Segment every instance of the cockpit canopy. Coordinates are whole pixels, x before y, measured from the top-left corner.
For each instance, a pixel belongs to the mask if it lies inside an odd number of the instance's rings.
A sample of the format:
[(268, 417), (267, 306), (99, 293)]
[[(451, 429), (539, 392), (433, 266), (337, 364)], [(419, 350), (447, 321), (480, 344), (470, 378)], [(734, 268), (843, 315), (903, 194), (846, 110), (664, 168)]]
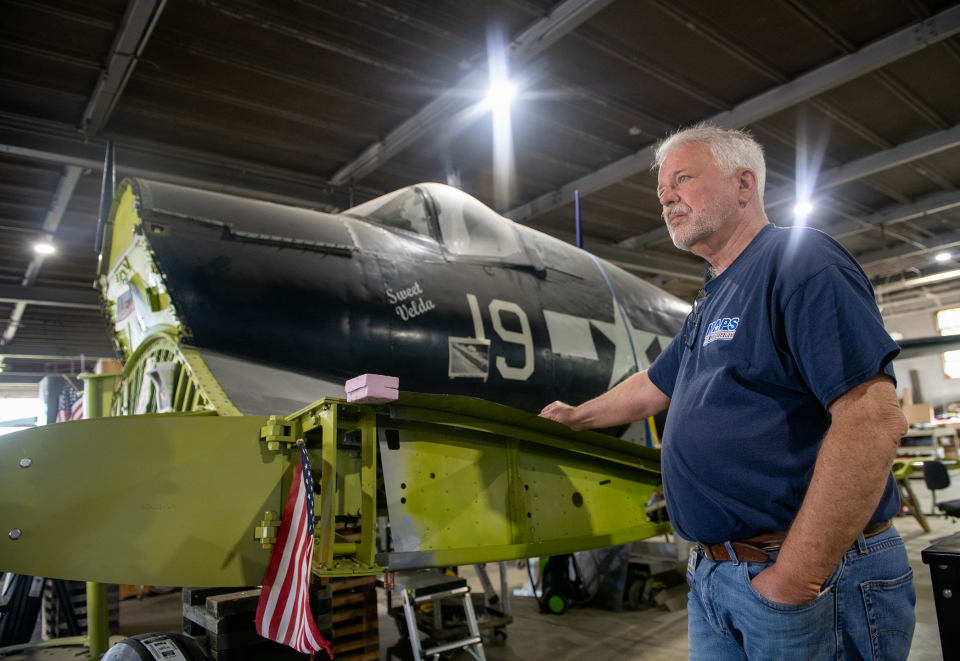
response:
[(441, 241), (448, 253), (461, 256), (506, 257), (521, 252), (521, 247), (511, 222), (461, 190), (438, 183), (424, 183), (393, 192), (349, 209), (343, 214), (371, 220), (386, 226)]

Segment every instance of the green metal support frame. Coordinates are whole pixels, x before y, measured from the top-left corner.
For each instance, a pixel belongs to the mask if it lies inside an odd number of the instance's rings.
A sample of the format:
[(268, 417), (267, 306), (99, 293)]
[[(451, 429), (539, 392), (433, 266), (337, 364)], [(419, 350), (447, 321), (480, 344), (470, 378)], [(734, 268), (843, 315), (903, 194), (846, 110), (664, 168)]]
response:
[[(89, 647), (90, 659), (94, 661), (99, 660), (108, 650), (110, 646), (109, 623), (109, 608), (107, 596), (107, 585), (103, 583), (86, 582), (87, 613), (87, 635), (85, 642)], [(89, 419), (105, 417), (110, 408), (111, 398), (107, 397), (106, 408), (104, 404), (104, 385), (116, 379), (116, 374), (97, 375), (85, 374), (84, 402), (85, 418)]]
[(383, 476), (395, 551), (376, 558), (392, 570), (451, 565), (461, 565), (558, 554), (625, 543), (671, 531), (669, 523), (647, 521), (645, 505), (660, 484), (659, 452), (591, 432), (573, 432), (561, 425), (502, 406), (468, 398), (403, 394), (397, 403), (381, 409), (378, 419)]
[[(262, 581), (271, 552), (271, 542), (299, 455), (294, 443), (303, 437), (314, 471), (317, 521), (313, 572), (322, 576), (366, 575), (415, 567), (458, 565), (558, 554), (634, 541), (670, 531), (669, 524), (647, 520), (645, 505), (660, 484), (659, 452), (593, 432), (573, 432), (564, 426), (511, 408), (472, 398), (401, 393), (398, 401), (385, 405), (359, 405), (328, 397), (288, 417), (218, 416), (215, 411), (95, 418), (32, 429), (0, 437), (0, 533), (19, 528), (19, 537), (0, 536), (0, 570), (59, 578), (138, 584), (224, 586), (256, 585)], [(376, 555), (376, 519), (385, 509), (391, 522), (393, 551)], [(359, 543), (336, 534), (338, 518), (361, 523)]]

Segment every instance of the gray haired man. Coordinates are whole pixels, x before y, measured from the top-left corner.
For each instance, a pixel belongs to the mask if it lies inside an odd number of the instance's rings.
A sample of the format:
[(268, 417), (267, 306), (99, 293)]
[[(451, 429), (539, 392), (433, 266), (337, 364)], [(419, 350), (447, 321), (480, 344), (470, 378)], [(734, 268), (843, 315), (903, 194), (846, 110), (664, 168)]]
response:
[(671, 408), (663, 434), (662, 465), (668, 512), (679, 535), (700, 544), (688, 567), (690, 659), (906, 659), (913, 634), (915, 594), (903, 541), (889, 523), (900, 507), (890, 465), (907, 424), (897, 402), (892, 361), (900, 349), (886, 333), (868, 279), (853, 258), (831, 237), (810, 228), (777, 228), (768, 222), (762, 203), (765, 169), (762, 149), (747, 133), (701, 125), (671, 135), (657, 148), (658, 190), (665, 221), (676, 246), (706, 259), (716, 275), (702, 290), (683, 328), (652, 366), (599, 397), (575, 408), (557, 401), (540, 414), (578, 429), (620, 425)]

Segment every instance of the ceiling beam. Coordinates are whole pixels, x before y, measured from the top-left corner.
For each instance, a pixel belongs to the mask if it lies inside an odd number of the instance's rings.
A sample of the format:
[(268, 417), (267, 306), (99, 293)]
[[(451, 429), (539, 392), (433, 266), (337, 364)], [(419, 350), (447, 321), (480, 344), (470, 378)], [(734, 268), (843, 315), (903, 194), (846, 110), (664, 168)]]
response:
[(105, 65), (97, 82), (83, 115), (80, 128), (87, 134), (95, 135), (99, 133), (109, 118), (124, 88), (128, 81), (165, 5), (167, 0), (129, 0), (128, 6), (107, 56)]
[[(36, 375), (13, 375), (2, 373), (4, 374), (0, 374), (0, 384), (12, 384), (35, 385), (39, 383), (45, 375), (41, 373), (37, 373)], [(1, 426), (18, 426), (16, 425), (2, 424)]]
[(698, 264), (687, 260), (682, 260), (670, 257), (621, 249), (614, 245), (585, 240), (584, 247), (587, 251), (599, 257), (623, 267), (647, 273), (664, 275), (678, 278), (690, 282), (703, 283), (704, 269), (702, 263)]
[[(960, 145), (960, 125), (956, 125), (948, 129), (937, 132), (845, 164), (836, 168), (822, 172), (818, 176), (815, 191), (820, 192), (886, 170), (956, 147)], [(764, 198), (764, 208), (772, 208), (794, 200), (796, 191), (795, 186), (788, 184), (766, 192)]]
[(31, 360), (80, 360), (81, 358), (94, 360), (99, 358), (110, 359), (117, 359), (113, 349), (93, 346), (80, 346), (68, 347), (45, 345), (7, 345), (0, 347), (0, 355), (8, 359)]
[[(65, 165), (59, 179), (50, 205), (43, 222), (42, 227), (46, 240), (50, 241), (57, 230), (84, 168), (74, 165)], [(8, 320), (7, 325), (0, 338), (0, 345), (8, 345), (14, 338), (18, 330), (27, 305), (27, 301), (21, 300), (16, 302)], [(29, 263), (21, 283), (22, 288), (28, 289), (34, 284), (44, 263), (46, 255), (38, 252)], [(4, 359), (0, 356), (0, 367)]]
[(55, 287), (32, 286), (28, 287), (19, 285), (0, 284), (0, 303), (16, 303), (21, 302), (33, 305), (95, 310), (100, 310), (98, 293), (93, 291), (53, 288)]
[(664, 224), (642, 234), (627, 238), (617, 243), (617, 246), (625, 249), (638, 250), (664, 242), (670, 238), (669, 232), (666, 225)]
[(888, 249), (878, 250), (862, 253), (856, 256), (858, 262), (864, 268), (897, 258), (911, 257), (939, 250), (947, 249), (960, 245), (960, 233), (952, 232), (927, 239), (921, 242), (923, 248), (910, 244), (905, 243)]
[[(708, 122), (724, 127), (743, 127), (880, 68), (960, 32), (960, 6), (954, 6), (928, 19), (873, 43), (859, 50), (745, 101), (731, 109), (707, 118)], [(508, 212), (507, 216), (516, 221), (523, 222), (573, 201), (575, 190), (585, 196), (621, 180), (648, 170), (654, 161), (654, 145), (650, 146), (545, 194)]]
[[(46, 235), (46, 239), (50, 241), (57, 230), (84, 169), (74, 165), (65, 165), (55, 190), (52, 202), (45, 216), (41, 229)], [(21, 285), (28, 286), (34, 284), (45, 259), (46, 255), (38, 252), (29, 263)]]
[(915, 219), (944, 211), (960, 206), (960, 191), (952, 191), (935, 195), (907, 205), (899, 205), (881, 212), (853, 220), (845, 220), (828, 228), (822, 228), (835, 239), (841, 239), (867, 231)]
[[(415, 114), (395, 127), (380, 140), (372, 144), (362, 151), (359, 156), (336, 172), (330, 179), (330, 183), (337, 185), (349, 185), (362, 179), (398, 154), (414, 142), (432, 131), (440, 123), (477, 101), (481, 90), (485, 89), (490, 76), (485, 68), (477, 68), (465, 77), (454, 87), (446, 91)], [(565, 0), (545, 17), (531, 24), (507, 46), (510, 62), (516, 66), (529, 61), (610, 4), (614, 0)]]
[[(295, 181), (286, 180), (280, 175), (237, 168), (213, 166), (145, 152), (151, 156), (160, 156), (167, 168), (159, 169), (131, 166), (129, 157), (117, 165), (118, 174), (122, 176), (137, 177), (284, 204), (329, 211), (333, 209), (333, 205), (317, 199), (331, 192), (320, 182), (313, 186)], [(103, 170), (104, 161), (81, 157), (62, 151), (41, 150), (0, 142), (0, 154), (6, 154), (36, 161), (77, 166), (97, 172)], [(360, 201), (366, 201), (369, 196), (364, 196)]]

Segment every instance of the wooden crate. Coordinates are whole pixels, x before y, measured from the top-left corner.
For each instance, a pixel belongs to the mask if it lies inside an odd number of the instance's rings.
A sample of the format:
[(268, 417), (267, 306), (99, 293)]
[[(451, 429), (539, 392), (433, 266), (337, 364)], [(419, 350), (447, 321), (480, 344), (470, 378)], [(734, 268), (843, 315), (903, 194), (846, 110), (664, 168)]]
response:
[(353, 578), (334, 578), (325, 581), (331, 591), (332, 639), (332, 647), (336, 661), (377, 661), (380, 657), (376, 583), (375, 575)]
[[(183, 588), (183, 632), (200, 642), (215, 661), (277, 661), (309, 659), (310, 655), (297, 652), (289, 647), (263, 638), (256, 632), (254, 621), (261, 589), (223, 588)], [(311, 587), (310, 606), (320, 632), (327, 641), (331, 639), (330, 588), (318, 584)], [(321, 651), (314, 657), (316, 661), (327, 661), (327, 655)]]

